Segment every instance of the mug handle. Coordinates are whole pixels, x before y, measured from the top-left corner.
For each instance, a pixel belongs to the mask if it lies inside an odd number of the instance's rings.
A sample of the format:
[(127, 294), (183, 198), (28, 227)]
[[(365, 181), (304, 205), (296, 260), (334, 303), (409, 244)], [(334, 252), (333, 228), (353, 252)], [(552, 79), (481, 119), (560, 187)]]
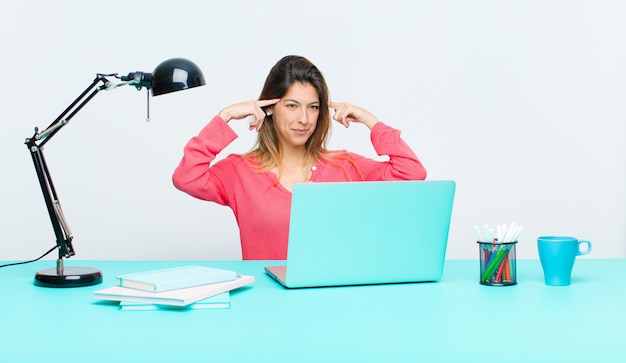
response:
[[(592, 245), (590, 241), (586, 240), (580, 240), (578, 246), (578, 255), (585, 255), (590, 253), (592, 249)], [(587, 248), (583, 251), (580, 251), (580, 246), (584, 244), (586, 244)]]

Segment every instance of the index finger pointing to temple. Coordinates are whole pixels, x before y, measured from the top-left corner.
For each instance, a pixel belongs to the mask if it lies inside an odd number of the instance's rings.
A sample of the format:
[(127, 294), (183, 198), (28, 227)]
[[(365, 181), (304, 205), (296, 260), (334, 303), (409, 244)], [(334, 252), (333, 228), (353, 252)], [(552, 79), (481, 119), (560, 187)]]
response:
[(276, 98), (274, 99), (264, 100), (260, 100), (256, 101), (258, 107), (264, 107), (275, 104), (280, 100), (280, 98)]

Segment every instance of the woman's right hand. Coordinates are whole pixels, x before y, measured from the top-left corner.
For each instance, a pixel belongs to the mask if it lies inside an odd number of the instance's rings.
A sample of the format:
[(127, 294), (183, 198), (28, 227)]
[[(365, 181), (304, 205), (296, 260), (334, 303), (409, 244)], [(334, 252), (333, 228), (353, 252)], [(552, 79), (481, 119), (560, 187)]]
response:
[(225, 121), (228, 122), (233, 119), (237, 120), (252, 116), (253, 118), (249, 125), (250, 130), (254, 129), (258, 132), (262, 125), (266, 115), (266, 113), (263, 108), (277, 103), (280, 99), (263, 100), (251, 100), (231, 105), (223, 109), (219, 112), (219, 116)]

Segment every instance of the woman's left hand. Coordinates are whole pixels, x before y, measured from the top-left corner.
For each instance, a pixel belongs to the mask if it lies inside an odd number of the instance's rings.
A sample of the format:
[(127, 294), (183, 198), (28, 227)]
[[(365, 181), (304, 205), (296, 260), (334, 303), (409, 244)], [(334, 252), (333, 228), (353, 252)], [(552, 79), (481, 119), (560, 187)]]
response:
[(346, 102), (329, 102), (330, 108), (334, 110), (333, 119), (343, 125), (347, 128), (351, 122), (361, 123), (366, 125), (370, 129), (379, 121), (376, 117), (364, 109)]

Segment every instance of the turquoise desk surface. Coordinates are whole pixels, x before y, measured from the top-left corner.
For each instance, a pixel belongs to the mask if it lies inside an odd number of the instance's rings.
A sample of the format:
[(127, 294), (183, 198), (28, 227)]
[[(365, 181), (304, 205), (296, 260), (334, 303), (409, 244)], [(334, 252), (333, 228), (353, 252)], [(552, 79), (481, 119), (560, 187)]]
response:
[[(263, 273), (267, 261), (67, 261), (66, 266), (81, 265), (101, 268), (105, 283), (96, 286), (68, 289), (38, 288), (31, 283), (37, 270), (54, 266), (53, 260), (0, 269), (0, 362), (340, 362), (626, 362), (626, 259), (577, 259), (571, 287), (544, 286), (540, 263), (535, 260), (518, 260), (518, 285), (509, 287), (487, 287), (478, 284), (478, 261), (446, 260), (443, 279), (436, 283), (426, 283), (289, 290), (282, 288)], [(113, 285), (116, 275), (195, 263), (256, 276), (256, 283), (232, 294), (230, 309), (178, 311), (120, 311), (113, 303), (94, 300), (93, 291)]]

